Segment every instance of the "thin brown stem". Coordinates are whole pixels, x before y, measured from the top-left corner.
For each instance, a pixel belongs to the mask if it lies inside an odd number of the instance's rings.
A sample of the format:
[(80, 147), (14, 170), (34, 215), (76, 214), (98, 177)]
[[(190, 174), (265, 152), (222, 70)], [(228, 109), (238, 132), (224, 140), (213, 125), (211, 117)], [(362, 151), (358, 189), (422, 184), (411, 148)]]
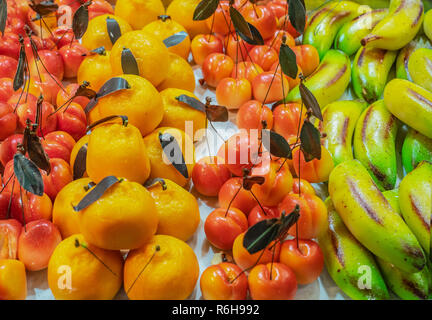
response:
[(226, 217), (233, 202), (237, 196), (238, 194), (241, 190), (243, 186), (241, 184), (240, 186), (236, 192), (232, 199), (231, 199), (226, 211), (225, 216)]
[(160, 246), (156, 244), (155, 251), (152, 255), (149, 260), (143, 268), (135, 279), (134, 281), (129, 288), (126, 293), (128, 295), (130, 291), (133, 287), (138, 279), (151, 262), (156, 254), (156, 253), (160, 251)]

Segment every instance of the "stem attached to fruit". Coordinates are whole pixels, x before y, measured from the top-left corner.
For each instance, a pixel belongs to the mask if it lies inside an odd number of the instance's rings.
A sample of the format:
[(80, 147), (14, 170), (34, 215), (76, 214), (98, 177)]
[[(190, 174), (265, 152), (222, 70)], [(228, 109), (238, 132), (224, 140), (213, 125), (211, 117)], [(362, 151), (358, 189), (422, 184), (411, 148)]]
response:
[(147, 267), (151, 262), (156, 254), (156, 253), (160, 251), (160, 246), (156, 244), (155, 251), (149, 260), (143, 268), (135, 279), (131, 286), (129, 288), (126, 293), (128, 295), (130, 291), (135, 284), (138, 279)]

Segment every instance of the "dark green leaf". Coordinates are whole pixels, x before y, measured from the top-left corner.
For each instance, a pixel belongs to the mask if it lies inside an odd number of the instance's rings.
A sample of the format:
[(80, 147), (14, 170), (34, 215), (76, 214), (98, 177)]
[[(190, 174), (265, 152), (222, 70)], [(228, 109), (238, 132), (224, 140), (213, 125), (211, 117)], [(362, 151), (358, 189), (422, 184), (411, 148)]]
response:
[(86, 208), (101, 198), (108, 189), (117, 183), (121, 181), (114, 176), (107, 176), (102, 180), (87, 194), (85, 196), (78, 204), (78, 205), (73, 207), (76, 212), (78, 212)]
[(18, 181), (22, 188), (29, 192), (38, 196), (42, 196), (44, 193), (44, 186), (42, 176), (40, 172), (38, 167), (30, 160), (20, 153), (16, 153), (14, 156), (14, 173)]
[(277, 133), (273, 131), (267, 130), (262, 130), (262, 143), (265, 149), (269, 151), (272, 155), (276, 157), (292, 159), (292, 152), (289, 144), (284, 137)]
[(213, 15), (216, 10), (219, 3), (219, 0), (202, 0), (197, 6), (195, 9), (193, 16), (193, 20), (196, 21), (206, 20), (208, 18)]
[(306, 13), (304, 1), (300, 0), (289, 0), (288, 4), (289, 8), (289, 17), (291, 24), (295, 29), (298, 33), (303, 34), (305, 28), (306, 22)]
[(74, 95), (74, 98), (80, 96), (85, 97), (89, 99), (92, 99), (96, 97), (97, 93), (93, 90), (89, 88), (88, 87), (89, 83), (87, 82), (83, 82), (77, 89)]
[(308, 110), (311, 110), (312, 114), (321, 121), (323, 121), (323, 118), (320, 106), (317, 100), (310, 90), (302, 83), (300, 83), (299, 88), (300, 93), (302, 101)]
[(94, 98), (90, 100), (84, 110), (87, 113), (91, 111), (96, 105), (99, 98), (103, 97), (120, 90), (129, 89), (131, 88), (129, 84), (126, 79), (119, 77), (114, 77), (110, 79), (109, 79), (99, 90)]
[(206, 105), (197, 99), (184, 94), (183, 95), (177, 96), (176, 99), (177, 100), (183, 103), (184, 103), (198, 111), (205, 112), (206, 110)]
[(298, 71), (298, 67), (295, 53), (294, 52), (288, 45), (282, 43), (280, 49), (279, 56), (279, 60), (282, 71), (284, 74), (293, 79), (297, 78)]
[(24, 77), (26, 65), (26, 56), (25, 49), (23, 45), (21, 45), (16, 73), (14, 79), (13, 83), (13, 87), (14, 91), (16, 91), (21, 88), (24, 84)]
[(283, 213), (282, 211), (280, 221), (281, 219), (282, 226), (280, 230), (280, 235), (283, 234), (297, 222), (300, 217), (300, 207), (297, 203), (294, 209), (290, 214), (286, 215), (284, 211)]
[(51, 171), (51, 168), (48, 156), (44, 150), (40, 142), (40, 138), (35, 134), (28, 131), (30, 130), (25, 130), (24, 134), (26, 134), (29, 136), (26, 138), (27, 144), (27, 149), (28, 155), (31, 161), (39, 168), (45, 171), (49, 175)]
[(303, 152), (306, 162), (308, 162), (314, 159), (321, 159), (321, 146), (320, 142), (321, 136), (319, 130), (311, 123), (306, 119), (302, 127), (300, 137), (301, 145), (301, 149)]
[(285, 215), (285, 212), (282, 213), (280, 218), (267, 219), (257, 223), (248, 229), (244, 237), (243, 245), (250, 254), (256, 253), (268, 247), (275, 240), (279, 241), (283, 241), (285, 239), (281, 239), (287, 232), (298, 220), (300, 216), (299, 212), (300, 208), (297, 204), (295, 208), (289, 215)]
[(227, 122), (229, 118), (229, 115), (228, 110), (225, 106), (213, 105), (208, 105), (206, 111), (207, 118), (212, 122)]
[(256, 27), (249, 23), (248, 22), (248, 26), (251, 32), (252, 36), (253, 37), (249, 37), (240, 32), (238, 32), (238, 35), (247, 43), (253, 45), (264, 45), (264, 41), (259, 31)]
[(243, 189), (248, 190), (248, 191), (252, 189), (253, 185), (258, 184), (258, 185), (262, 185), (265, 181), (265, 178), (261, 176), (247, 176), (243, 178)]
[(90, 51), (92, 53), (105, 56), (106, 54), (106, 50), (104, 46), (103, 46), (96, 48)]
[(159, 140), (165, 155), (178, 172), (187, 179), (189, 178), (188, 170), (185, 162), (181, 148), (174, 136), (168, 133), (159, 133)]
[(231, 19), (234, 27), (237, 33), (241, 34), (250, 39), (254, 39), (251, 31), (247, 22), (237, 9), (233, 8), (235, 7), (230, 6), (229, 10)]
[(89, 20), (89, 16), (88, 7), (91, 3), (90, 1), (83, 4), (78, 8), (73, 17), (72, 26), (73, 32), (76, 39), (81, 39), (87, 29)]
[(163, 190), (165, 190), (167, 189), (167, 185), (164, 179), (162, 178), (153, 178), (155, 179), (150, 179), (145, 182), (144, 186), (147, 188), (151, 188), (159, 184), (161, 185)]
[(128, 124), (128, 117), (124, 115), (112, 115), (98, 120), (94, 122), (87, 127), (86, 132), (90, 131), (95, 127), (103, 123), (119, 118), (122, 120), (122, 124), (123, 126), (127, 126)]
[(121, 31), (120, 27), (118, 23), (115, 19), (108, 17), (107, 16), (106, 21), (108, 34), (110, 38), (111, 43), (114, 45), (115, 43), (121, 35)]
[(123, 48), (123, 50), (121, 54), (121, 61), (122, 69), (124, 74), (130, 74), (139, 75), (139, 68), (136, 60), (133, 54), (129, 48)]
[(79, 150), (75, 158), (75, 160), (73, 166), (73, 180), (81, 179), (86, 171), (86, 159), (87, 155), (88, 143), (85, 143)]
[(2, 35), (4, 35), (7, 19), (7, 1), (5, 0), (0, 0), (0, 30), (2, 33)]
[(274, 218), (272, 219), (266, 219), (257, 223), (251, 227), (247, 230), (243, 240), (243, 245), (250, 254), (256, 253), (266, 248), (270, 243), (276, 239), (279, 233), (280, 223), (279, 219)]
[(29, 7), (39, 15), (39, 18), (45, 16), (58, 10), (58, 5), (51, 0), (42, 1), (38, 1), (36, 2), (33, 0), (29, 3)]
[(188, 35), (185, 31), (180, 31), (165, 39), (163, 41), (164, 44), (167, 48), (172, 47), (180, 43), (189, 36)]

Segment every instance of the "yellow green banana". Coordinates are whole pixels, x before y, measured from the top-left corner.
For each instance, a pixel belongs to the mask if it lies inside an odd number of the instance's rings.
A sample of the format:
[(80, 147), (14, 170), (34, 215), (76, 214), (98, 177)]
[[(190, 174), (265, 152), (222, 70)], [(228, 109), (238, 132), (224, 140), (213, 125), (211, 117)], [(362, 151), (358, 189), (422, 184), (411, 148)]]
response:
[(361, 39), (368, 35), (373, 28), (384, 18), (385, 18), (388, 13), (388, 9), (379, 9), (367, 11), (359, 16), (356, 17), (352, 20), (344, 24), (339, 31), (335, 39), (334, 46), (335, 48), (343, 51), (349, 56), (353, 55), (360, 49), (361, 45)]
[(421, 134), (415, 130), (410, 128), (405, 138), (402, 148), (402, 162), (406, 172), (408, 173), (415, 169), (420, 162), (425, 160), (431, 162), (432, 162), (432, 140)]
[(432, 40), (432, 9), (430, 9), (430, 10), (426, 12), (424, 19), (424, 32), (431, 42)]
[(397, 180), (396, 138), (398, 127), (397, 119), (388, 111), (384, 104), (384, 100), (379, 100), (364, 110), (357, 123), (354, 135), (354, 155), (364, 166), (368, 171), (377, 185), (382, 190), (389, 190), (394, 188)]
[(360, 14), (359, 10), (359, 4), (351, 1), (343, 1), (333, 1), (321, 7), (313, 14), (309, 20), (308, 25), (303, 36), (303, 43), (313, 45), (317, 50), (321, 59), (322, 59), (327, 52), (331, 47), (339, 29), (347, 22), (351, 21), (355, 17)]
[[(334, 208), (331, 200), (327, 198), (326, 202), (328, 213), (329, 229), (320, 236), (318, 240), (324, 255), (324, 259), (327, 271), (341, 290), (351, 298), (357, 300), (381, 300), (389, 298), (389, 294), (385, 283), (372, 254), (361, 244), (357, 241), (345, 226), (342, 220)], [(361, 277), (366, 268), (370, 273), (370, 286), (366, 286), (362, 285)]]
[[(351, 63), (349, 57), (341, 51), (332, 49), (327, 52), (317, 69), (305, 80), (304, 85), (313, 93), (321, 107), (323, 108), (330, 103), (339, 99), (344, 93), (349, 84), (351, 76)], [(290, 91), (286, 98), (286, 102), (300, 102), (301, 100), (299, 85)]]
[(402, 219), (395, 211), (377, 187), (368, 172), (358, 160), (348, 160), (338, 165), (330, 175), (328, 189), (335, 208), (350, 231), (364, 246), (377, 256), (393, 264), (402, 270), (408, 272), (417, 272), (423, 269), (426, 263), (426, 258), (421, 246), (415, 236)]
[(427, 48), (419, 48), (413, 52), (410, 58), (408, 63), (408, 67), (409, 73), (414, 83), (415, 83), (432, 92), (432, 50)]
[(432, 93), (418, 85), (406, 80), (400, 79), (392, 79), (387, 85), (384, 91), (384, 99), (387, 109), (400, 120), (424, 135), (432, 139)]
[(323, 117), (323, 121), (319, 123), (320, 130), (324, 134), (323, 143), (324, 147), (329, 151), (332, 156), (335, 165), (337, 165), (343, 161), (353, 159), (352, 142), (355, 126), (362, 112), (366, 106), (365, 102), (355, 101), (336, 101), (326, 106), (322, 111)]
[[(352, 0), (355, 2), (359, 4), (364, 6), (368, 6), (374, 9), (381, 8), (387, 8), (390, 0)], [(309, 10), (316, 10), (331, 1), (315, 0), (305, 0), (306, 9)], [(428, 1), (430, 0), (425, 0)]]
[(408, 70), (408, 64), (410, 57), (413, 52), (419, 48), (432, 48), (431, 44), (427, 37), (423, 35), (419, 35), (414, 39), (407, 45), (402, 49), (400, 51), (396, 60), (396, 77), (401, 79), (412, 80)]
[(370, 103), (371, 103), (381, 98), (383, 92), (388, 79), (388, 75), (392, 67), (397, 55), (397, 51), (390, 51), (377, 48), (361, 47), (355, 57), (352, 68), (352, 82), (354, 90), (357, 96)]
[(412, 231), (416, 236), (426, 253), (429, 257), (430, 251), (431, 234), (430, 236), (431, 226), (432, 198), (432, 163), (423, 161), (412, 171), (404, 177), (400, 184), (399, 191), (399, 201), (403, 218)]
[(389, 13), (386, 18), (385, 18), (375, 26), (370, 34), (363, 38), (361, 42), (363, 46), (378, 48), (389, 50), (399, 50), (408, 44), (416, 35), (422, 26), (424, 13), (424, 7), (421, 0), (391, 0), (389, 8)]
[(429, 286), (429, 271), (427, 267), (420, 271), (415, 273), (411, 273), (405, 272), (397, 268), (392, 264), (377, 257), (376, 260), (388, 287), (399, 297), (404, 300), (424, 300), (428, 298)]
[(394, 189), (392, 190), (388, 190), (383, 192), (384, 197), (385, 197), (390, 204), (394, 210), (394, 211), (400, 215), (401, 215), (401, 212), (399, 202), (399, 189)]

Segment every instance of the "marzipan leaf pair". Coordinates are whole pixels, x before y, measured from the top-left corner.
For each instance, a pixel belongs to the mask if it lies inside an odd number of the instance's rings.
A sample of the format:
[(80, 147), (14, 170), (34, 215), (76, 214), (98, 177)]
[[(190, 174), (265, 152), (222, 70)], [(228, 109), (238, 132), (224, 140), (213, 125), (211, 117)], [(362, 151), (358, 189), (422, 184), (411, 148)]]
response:
[(163, 133), (159, 132), (159, 140), (164, 153), (170, 162), (174, 167), (181, 175), (187, 179), (189, 178), (188, 170), (183, 155), (181, 148), (175, 137), (168, 133)]
[(138, 75), (140, 74), (138, 65), (136, 60), (132, 52), (129, 48), (123, 48), (121, 55), (121, 63), (122, 69), (124, 74), (129, 74)]
[(72, 27), (73, 32), (76, 39), (81, 39), (87, 29), (89, 20), (89, 15), (88, 8), (91, 3), (91, 1), (86, 1), (88, 2), (82, 3), (73, 16)]
[(298, 220), (300, 216), (300, 208), (297, 204), (296, 207), (291, 213), (287, 215), (283, 211), (280, 218), (267, 219), (257, 223), (251, 227), (247, 230), (243, 241), (243, 245), (250, 254), (256, 253), (268, 247), (274, 240), (282, 241), (286, 235), (288, 231)]
[(88, 192), (80, 202), (75, 206), (73, 206), (74, 211), (78, 212), (83, 210), (101, 198), (106, 191), (110, 188), (117, 183), (120, 183), (122, 180), (119, 179), (114, 176), (107, 176), (98, 183), (92, 190)]
[(193, 16), (193, 21), (198, 21), (205, 20), (213, 15), (217, 8), (219, 4), (219, 0), (202, 0), (197, 6), (195, 9)]
[(113, 77), (107, 81), (90, 101), (85, 108), (84, 112), (88, 113), (95, 107), (99, 98), (103, 97), (115, 92), (120, 91), (118, 90), (130, 89), (130, 86), (126, 79), (118, 77)]
[(264, 41), (260, 33), (256, 27), (251, 24), (247, 22), (237, 9), (231, 6), (230, 6), (229, 10), (231, 19), (237, 34), (247, 43), (253, 45), (263, 45)]
[(269, 130), (262, 130), (262, 134), (261, 139), (263, 145), (266, 150), (270, 152), (270, 154), (276, 157), (283, 158), (292, 159), (292, 152), (289, 144), (283, 136), (273, 131)]
[(209, 103), (205, 104), (195, 98), (191, 97), (187, 95), (181, 95), (176, 98), (177, 100), (184, 103), (193, 108), (197, 110), (205, 113), (209, 121), (214, 122), (224, 122), (228, 121), (229, 116), (227, 107), (216, 105), (210, 105)]

